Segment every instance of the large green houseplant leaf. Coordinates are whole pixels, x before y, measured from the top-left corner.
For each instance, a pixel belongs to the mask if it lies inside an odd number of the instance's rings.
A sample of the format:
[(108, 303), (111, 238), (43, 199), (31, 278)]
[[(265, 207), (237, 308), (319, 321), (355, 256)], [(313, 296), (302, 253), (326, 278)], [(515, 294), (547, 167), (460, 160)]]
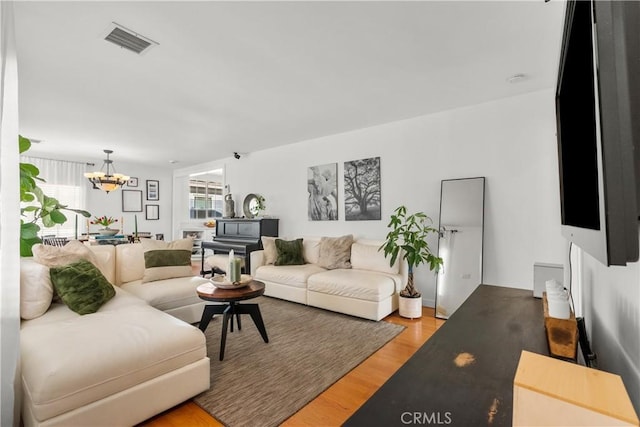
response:
[[(21, 162), (19, 167), (20, 173), (20, 199), (23, 204), (21, 208), (20, 235), (20, 256), (25, 257), (32, 256), (32, 246), (43, 241), (37, 236), (41, 228), (36, 221), (41, 220), (44, 227), (52, 227), (58, 224), (63, 224), (68, 220), (62, 211), (65, 210), (74, 212), (88, 218), (92, 215), (88, 211), (73, 209), (59, 203), (57, 199), (45, 195), (36, 182), (45, 182), (39, 175), (40, 171), (35, 165)], [(19, 136), (19, 154), (25, 153), (32, 146), (29, 139)], [(24, 203), (30, 203), (26, 207)]]
[(412, 298), (418, 298), (422, 296), (415, 287), (413, 281), (413, 268), (424, 263), (429, 265), (430, 270), (437, 272), (444, 261), (432, 253), (427, 243), (427, 237), (432, 233), (438, 233), (437, 229), (432, 226), (432, 220), (421, 211), (408, 216), (406, 206), (399, 206), (393, 213), (388, 225), (389, 231), (383, 244), (379, 249), (384, 251), (385, 257), (389, 258), (390, 265), (394, 265), (401, 253), (408, 266), (408, 281), (404, 289), (400, 292), (400, 296)]

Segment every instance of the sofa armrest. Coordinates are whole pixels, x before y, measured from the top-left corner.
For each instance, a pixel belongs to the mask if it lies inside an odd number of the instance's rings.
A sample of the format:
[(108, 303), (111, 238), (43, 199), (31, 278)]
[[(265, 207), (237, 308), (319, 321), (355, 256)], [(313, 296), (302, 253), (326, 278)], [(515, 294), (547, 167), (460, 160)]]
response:
[(258, 267), (265, 265), (264, 252), (264, 250), (258, 250), (256, 251), (252, 251), (250, 254), (250, 273), (252, 277), (255, 277), (256, 271)]

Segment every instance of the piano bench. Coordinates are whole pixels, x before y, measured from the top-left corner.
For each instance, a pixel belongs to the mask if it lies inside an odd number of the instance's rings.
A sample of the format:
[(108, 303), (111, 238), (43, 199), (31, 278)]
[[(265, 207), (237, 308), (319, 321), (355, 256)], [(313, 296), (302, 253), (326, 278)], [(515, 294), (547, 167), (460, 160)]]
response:
[[(227, 266), (229, 262), (229, 254), (215, 254), (205, 258), (205, 263), (209, 265), (212, 269), (214, 273), (219, 273), (223, 274), (226, 273)], [(241, 260), (241, 267), (244, 273), (245, 267), (245, 258), (241, 256), (236, 256), (234, 257)]]

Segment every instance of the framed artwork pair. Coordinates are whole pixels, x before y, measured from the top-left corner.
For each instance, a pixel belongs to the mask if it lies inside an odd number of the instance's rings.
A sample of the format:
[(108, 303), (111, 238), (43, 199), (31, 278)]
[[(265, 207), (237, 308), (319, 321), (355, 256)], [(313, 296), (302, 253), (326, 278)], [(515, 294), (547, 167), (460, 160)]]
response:
[[(381, 220), (381, 190), (380, 157), (375, 157), (344, 162), (343, 180), (344, 186), (344, 213), (346, 221), (371, 220)], [(327, 164), (309, 167), (307, 178), (308, 200), (308, 219), (312, 221), (333, 220), (338, 220), (338, 163)]]
[[(122, 212), (143, 212), (143, 190), (128, 190), (122, 189)], [(146, 180), (146, 201), (159, 201), (159, 180)], [(145, 216), (146, 220), (159, 220), (159, 204), (148, 204), (144, 206)], [(127, 183), (127, 187), (138, 187), (138, 178), (132, 176)]]

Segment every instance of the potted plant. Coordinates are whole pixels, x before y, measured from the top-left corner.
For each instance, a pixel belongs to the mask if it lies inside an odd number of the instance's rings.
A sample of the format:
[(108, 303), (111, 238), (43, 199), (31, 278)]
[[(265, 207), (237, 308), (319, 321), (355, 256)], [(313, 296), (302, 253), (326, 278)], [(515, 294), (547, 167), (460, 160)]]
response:
[[(119, 229), (112, 229), (108, 226), (118, 221), (116, 218), (104, 216), (99, 217), (95, 217), (90, 223), (94, 225), (98, 224), (103, 226), (105, 228), (98, 230), (100, 235), (105, 235), (110, 236), (114, 235), (118, 233)], [(137, 218), (136, 221), (137, 223)]]
[(400, 255), (408, 263), (408, 281), (405, 287), (400, 293), (399, 313), (401, 317), (416, 318), (421, 317), (422, 309), (421, 293), (414, 287), (413, 269), (419, 265), (424, 263), (428, 264), (431, 271), (438, 271), (443, 262), (441, 258), (432, 253), (427, 243), (427, 238), (430, 233), (438, 233), (437, 229), (432, 226), (432, 220), (422, 212), (417, 212), (408, 216), (406, 206), (399, 206), (393, 213), (388, 225), (390, 229), (383, 244), (380, 248), (393, 266)]
[[(32, 246), (43, 241), (38, 235), (41, 229), (39, 223), (48, 228), (60, 224), (64, 224), (68, 218), (63, 214), (63, 210), (71, 211), (88, 218), (92, 215), (88, 212), (83, 210), (69, 208), (61, 203), (55, 198), (47, 196), (37, 184), (37, 181), (45, 182), (39, 175), (40, 171), (34, 164), (20, 162), (19, 166), (20, 170), (20, 197), (21, 205), (20, 236), (20, 256), (25, 257), (33, 256)], [(19, 135), (19, 154), (25, 153), (31, 146), (31, 141)]]
[(256, 206), (256, 216), (262, 216), (263, 213), (266, 209), (265, 199), (262, 195), (257, 195), (256, 200), (257, 201)]

